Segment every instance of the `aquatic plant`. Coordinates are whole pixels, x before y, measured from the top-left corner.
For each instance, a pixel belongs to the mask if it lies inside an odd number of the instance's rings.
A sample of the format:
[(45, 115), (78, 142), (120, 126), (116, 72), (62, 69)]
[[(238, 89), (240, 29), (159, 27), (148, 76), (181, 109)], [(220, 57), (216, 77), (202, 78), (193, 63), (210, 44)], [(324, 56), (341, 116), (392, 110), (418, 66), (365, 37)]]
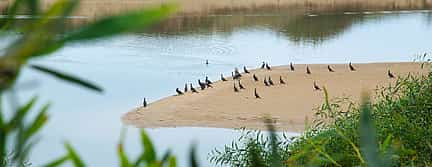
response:
[[(289, 140), (285, 139), (278, 141), (275, 149), (282, 155), (283, 166), (431, 166), (432, 146), (430, 142), (432, 135), (432, 72), (424, 76), (410, 75), (398, 78), (395, 84), (379, 88), (372, 103), (366, 97), (361, 104), (357, 105), (345, 98), (337, 98), (329, 101), (327, 90), (325, 90), (325, 100), (321, 107), (317, 108), (316, 115), (317, 117), (312, 126), (300, 136)], [(253, 166), (252, 162), (244, 160), (253, 159), (254, 155), (266, 155), (271, 152), (267, 143), (269, 139), (260, 140), (248, 134), (249, 137), (243, 137), (231, 145), (227, 145), (221, 150), (215, 149), (210, 155), (210, 160), (217, 165), (242, 166)], [(263, 158), (261, 164), (271, 164), (268, 158)]]

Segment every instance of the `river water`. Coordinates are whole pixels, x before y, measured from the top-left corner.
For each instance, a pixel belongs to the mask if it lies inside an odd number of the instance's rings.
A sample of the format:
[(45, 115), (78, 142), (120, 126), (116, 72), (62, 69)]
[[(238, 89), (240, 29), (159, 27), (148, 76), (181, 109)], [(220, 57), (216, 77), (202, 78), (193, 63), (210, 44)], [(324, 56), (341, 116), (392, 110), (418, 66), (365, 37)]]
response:
[[(123, 124), (120, 119), (121, 115), (140, 105), (144, 96), (151, 102), (174, 94), (175, 87), (181, 87), (186, 82), (191, 82), (206, 75), (215, 81), (222, 72), (226, 75), (235, 67), (247, 66), (251, 68), (256, 67), (263, 61), (269, 61), (273, 66), (293, 63), (342, 63), (391, 62), (412, 61), (416, 55), (431, 51), (430, 38), (432, 34), (432, 11), (411, 11), (389, 12), (375, 12), (311, 14), (292, 16), (274, 14), (250, 15), (214, 15), (196, 18), (175, 18), (150, 31), (133, 33), (125, 35), (93, 41), (71, 44), (49, 57), (33, 60), (32, 64), (41, 64), (86, 78), (102, 86), (105, 91), (100, 94), (70, 85), (42, 74), (37, 73), (25, 68), (18, 82), (18, 92), (21, 103), (37, 93), (40, 98), (39, 104), (51, 101), (50, 120), (40, 136), (40, 141), (33, 151), (29, 161), (37, 166), (64, 154), (63, 141), (69, 141), (75, 147), (89, 166), (118, 166), (116, 147), (122, 127), (127, 127), (126, 151), (135, 157), (140, 150), (138, 129)], [(180, 166), (187, 166), (187, 158), (191, 144), (196, 142), (201, 166), (212, 166), (206, 159), (209, 152), (216, 147), (221, 148), (224, 144), (228, 144), (239, 136), (239, 131), (230, 129), (191, 127), (175, 127), (146, 129), (161, 154), (169, 148), (178, 157)], [(203, 63), (209, 59), (209, 66)], [(1, 42), (4, 47), (8, 40)]]

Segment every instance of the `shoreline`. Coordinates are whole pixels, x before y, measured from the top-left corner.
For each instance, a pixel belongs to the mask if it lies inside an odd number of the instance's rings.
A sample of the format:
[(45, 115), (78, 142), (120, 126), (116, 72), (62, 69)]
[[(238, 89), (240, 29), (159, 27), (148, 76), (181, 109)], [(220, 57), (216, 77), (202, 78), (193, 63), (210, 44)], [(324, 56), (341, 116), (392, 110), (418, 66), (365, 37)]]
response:
[[(157, 7), (166, 4), (177, 4), (179, 8), (175, 16), (190, 15), (227, 14), (238, 13), (251, 13), (255, 14), (261, 12), (268, 12), (268, 11), (285, 13), (286, 12), (304, 13), (346, 11), (346, 12), (357, 11), (398, 10), (421, 10), (432, 9), (432, 0), (417, 1), (403, 0), (383, 0), (379, 1), (373, 0), (334, 0), (330, 1), (326, 0), (237, 0), (235, 1), (229, 0), (150, 0), (140, 1), (142, 0), (126, 0), (122, 1), (112, 0), (81, 0), (78, 10), (74, 12), (74, 15), (85, 16), (92, 18), (97, 18), (103, 16), (116, 14), (127, 11), (151, 7)], [(46, 9), (50, 6), (55, 3), (56, 0), (41, 0), (41, 8)], [(11, 4), (12, 0), (9, 0), (0, 2), (0, 12), (3, 14), (7, 7)]]
[[(227, 82), (215, 81), (213, 87), (196, 94), (189, 93), (179, 96), (168, 96), (149, 104), (146, 108), (138, 107), (122, 116), (123, 123), (141, 128), (178, 127), (203, 127), (228, 128), (265, 129), (264, 117), (271, 116), (278, 130), (288, 130), (294, 132), (300, 132), (304, 130), (305, 126), (311, 122), (314, 114), (313, 109), (320, 106), (324, 101), (324, 92), (313, 90), (313, 80), (321, 87), (325, 86), (329, 92), (330, 100), (335, 97), (349, 97), (351, 101), (358, 102), (361, 90), (373, 90), (378, 87), (394, 83), (397, 79), (389, 79), (387, 75), (387, 69), (391, 69), (392, 73), (398, 76), (410, 74), (421, 75), (426, 74), (428, 70), (420, 68), (420, 63), (365, 63), (363, 64), (353, 64), (357, 70), (351, 72), (346, 64), (330, 64), (336, 72), (329, 72), (326, 64), (309, 64), (312, 74), (305, 74), (305, 64), (295, 64), (296, 71), (289, 71), (289, 66), (282, 66), (272, 67), (271, 71), (260, 69), (250, 70), (251, 74), (245, 74), (240, 81), (247, 88), (236, 94), (233, 90), (233, 82), (231, 78), (226, 76)], [(264, 76), (271, 76), (275, 86), (266, 87), (262, 80)], [(255, 87), (262, 99), (255, 99), (253, 91)], [(257, 83), (251, 78), (253, 72), (261, 80)], [(283, 77), (286, 85), (279, 84), (279, 76)], [(198, 88), (195, 82), (193, 87)]]

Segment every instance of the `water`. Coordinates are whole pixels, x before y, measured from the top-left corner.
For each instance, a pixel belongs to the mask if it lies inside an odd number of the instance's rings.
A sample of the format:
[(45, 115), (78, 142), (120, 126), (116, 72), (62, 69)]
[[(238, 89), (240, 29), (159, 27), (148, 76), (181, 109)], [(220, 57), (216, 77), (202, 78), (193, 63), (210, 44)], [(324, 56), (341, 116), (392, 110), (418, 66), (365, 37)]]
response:
[[(105, 90), (104, 94), (92, 93), (87, 90), (66, 84), (43, 74), (36, 73), (27, 68), (23, 71), (18, 83), (20, 102), (24, 102), (37, 92), (40, 98), (39, 104), (50, 101), (53, 105), (50, 111), (50, 121), (43, 130), (39, 144), (34, 149), (30, 162), (38, 165), (58, 157), (65, 152), (62, 143), (67, 140), (74, 146), (90, 166), (117, 166), (116, 147), (123, 124), (120, 119), (121, 115), (135, 107), (139, 106), (143, 97), (147, 97), (150, 102), (174, 94), (175, 87), (182, 87), (185, 82), (191, 82), (209, 75), (211, 80), (216, 80), (221, 73), (228, 75), (233, 68), (245, 65), (251, 68), (259, 65), (261, 61), (268, 61), (273, 65), (281, 65), (291, 63), (346, 63), (350, 61), (355, 63), (412, 61), (414, 55), (431, 51), (429, 38), (432, 34), (432, 19), (430, 11), (416, 11), (397, 13), (384, 12), (378, 13), (313, 14), (296, 16), (276, 15), (216, 15), (207, 17), (174, 19), (150, 32), (141, 32), (111, 38), (68, 45), (63, 49), (51, 56), (32, 61), (33, 64), (41, 64), (86, 78), (102, 86)], [(207, 154), (212, 149), (229, 143), (239, 135), (238, 131), (228, 129), (189, 127), (169, 128), (147, 129), (160, 154), (170, 148), (178, 156), (181, 166), (187, 166), (188, 147), (195, 141), (198, 145), (198, 153), (202, 166), (211, 166), (206, 160)], [(126, 144), (126, 151), (136, 157), (140, 150), (138, 130), (133, 127), (128, 127)], [(208, 59), (210, 63), (207, 67), (204, 62)], [(4, 47), (8, 40), (0, 42)]]

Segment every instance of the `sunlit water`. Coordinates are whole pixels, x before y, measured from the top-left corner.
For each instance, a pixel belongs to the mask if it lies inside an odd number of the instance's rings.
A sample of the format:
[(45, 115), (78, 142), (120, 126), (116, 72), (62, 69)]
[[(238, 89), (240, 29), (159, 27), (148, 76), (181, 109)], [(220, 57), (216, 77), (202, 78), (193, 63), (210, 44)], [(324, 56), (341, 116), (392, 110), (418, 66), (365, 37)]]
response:
[[(152, 101), (174, 94), (175, 87), (182, 87), (185, 82), (193, 82), (208, 75), (212, 80), (216, 80), (221, 72), (228, 76), (233, 68), (245, 65), (251, 68), (256, 67), (261, 61), (268, 61), (273, 65), (281, 65), (291, 63), (342, 63), (389, 62), (412, 61), (415, 54), (431, 51), (430, 39), (432, 35), (432, 20), (429, 10), (386, 15), (350, 13), (343, 15), (318, 15), (312, 14), (294, 19), (276, 15), (262, 16), (213, 16), (193, 23), (198, 25), (183, 25), (186, 27), (175, 27), (176, 32), (135, 33), (112, 38), (69, 45), (52, 56), (33, 61), (32, 64), (41, 64), (86, 78), (102, 86), (105, 90), (104, 94), (92, 93), (87, 90), (66, 84), (43, 74), (35, 73), (29, 69), (24, 70), (18, 84), (21, 103), (37, 92), (40, 98), (39, 105), (43, 102), (51, 102), (50, 121), (43, 131), (40, 142), (33, 151), (30, 162), (37, 166), (58, 157), (64, 153), (63, 142), (68, 141), (74, 146), (90, 166), (117, 166), (116, 147), (123, 124), (120, 119), (121, 115), (140, 105), (143, 96)], [(239, 131), (227, 129), (191, 127), (173, 128), (147, 129), (154, 142), (160, 155), (169, 148), (177, 155), (181, 166), (187, 166), (187, 158), (190, 145), (195, 142), (197, 146), (201, 166), (211, 166), (206, 159), (209, 151), (216, 147), (221, 147), (239, 136)], [(138, 130), (132, 126), (127, 128), (126, 151), (135, 157), (140, 150)], [(197, 26), (208, 22), (207, 27)], [(210, 65), (203, 64), (208, 58)]]

